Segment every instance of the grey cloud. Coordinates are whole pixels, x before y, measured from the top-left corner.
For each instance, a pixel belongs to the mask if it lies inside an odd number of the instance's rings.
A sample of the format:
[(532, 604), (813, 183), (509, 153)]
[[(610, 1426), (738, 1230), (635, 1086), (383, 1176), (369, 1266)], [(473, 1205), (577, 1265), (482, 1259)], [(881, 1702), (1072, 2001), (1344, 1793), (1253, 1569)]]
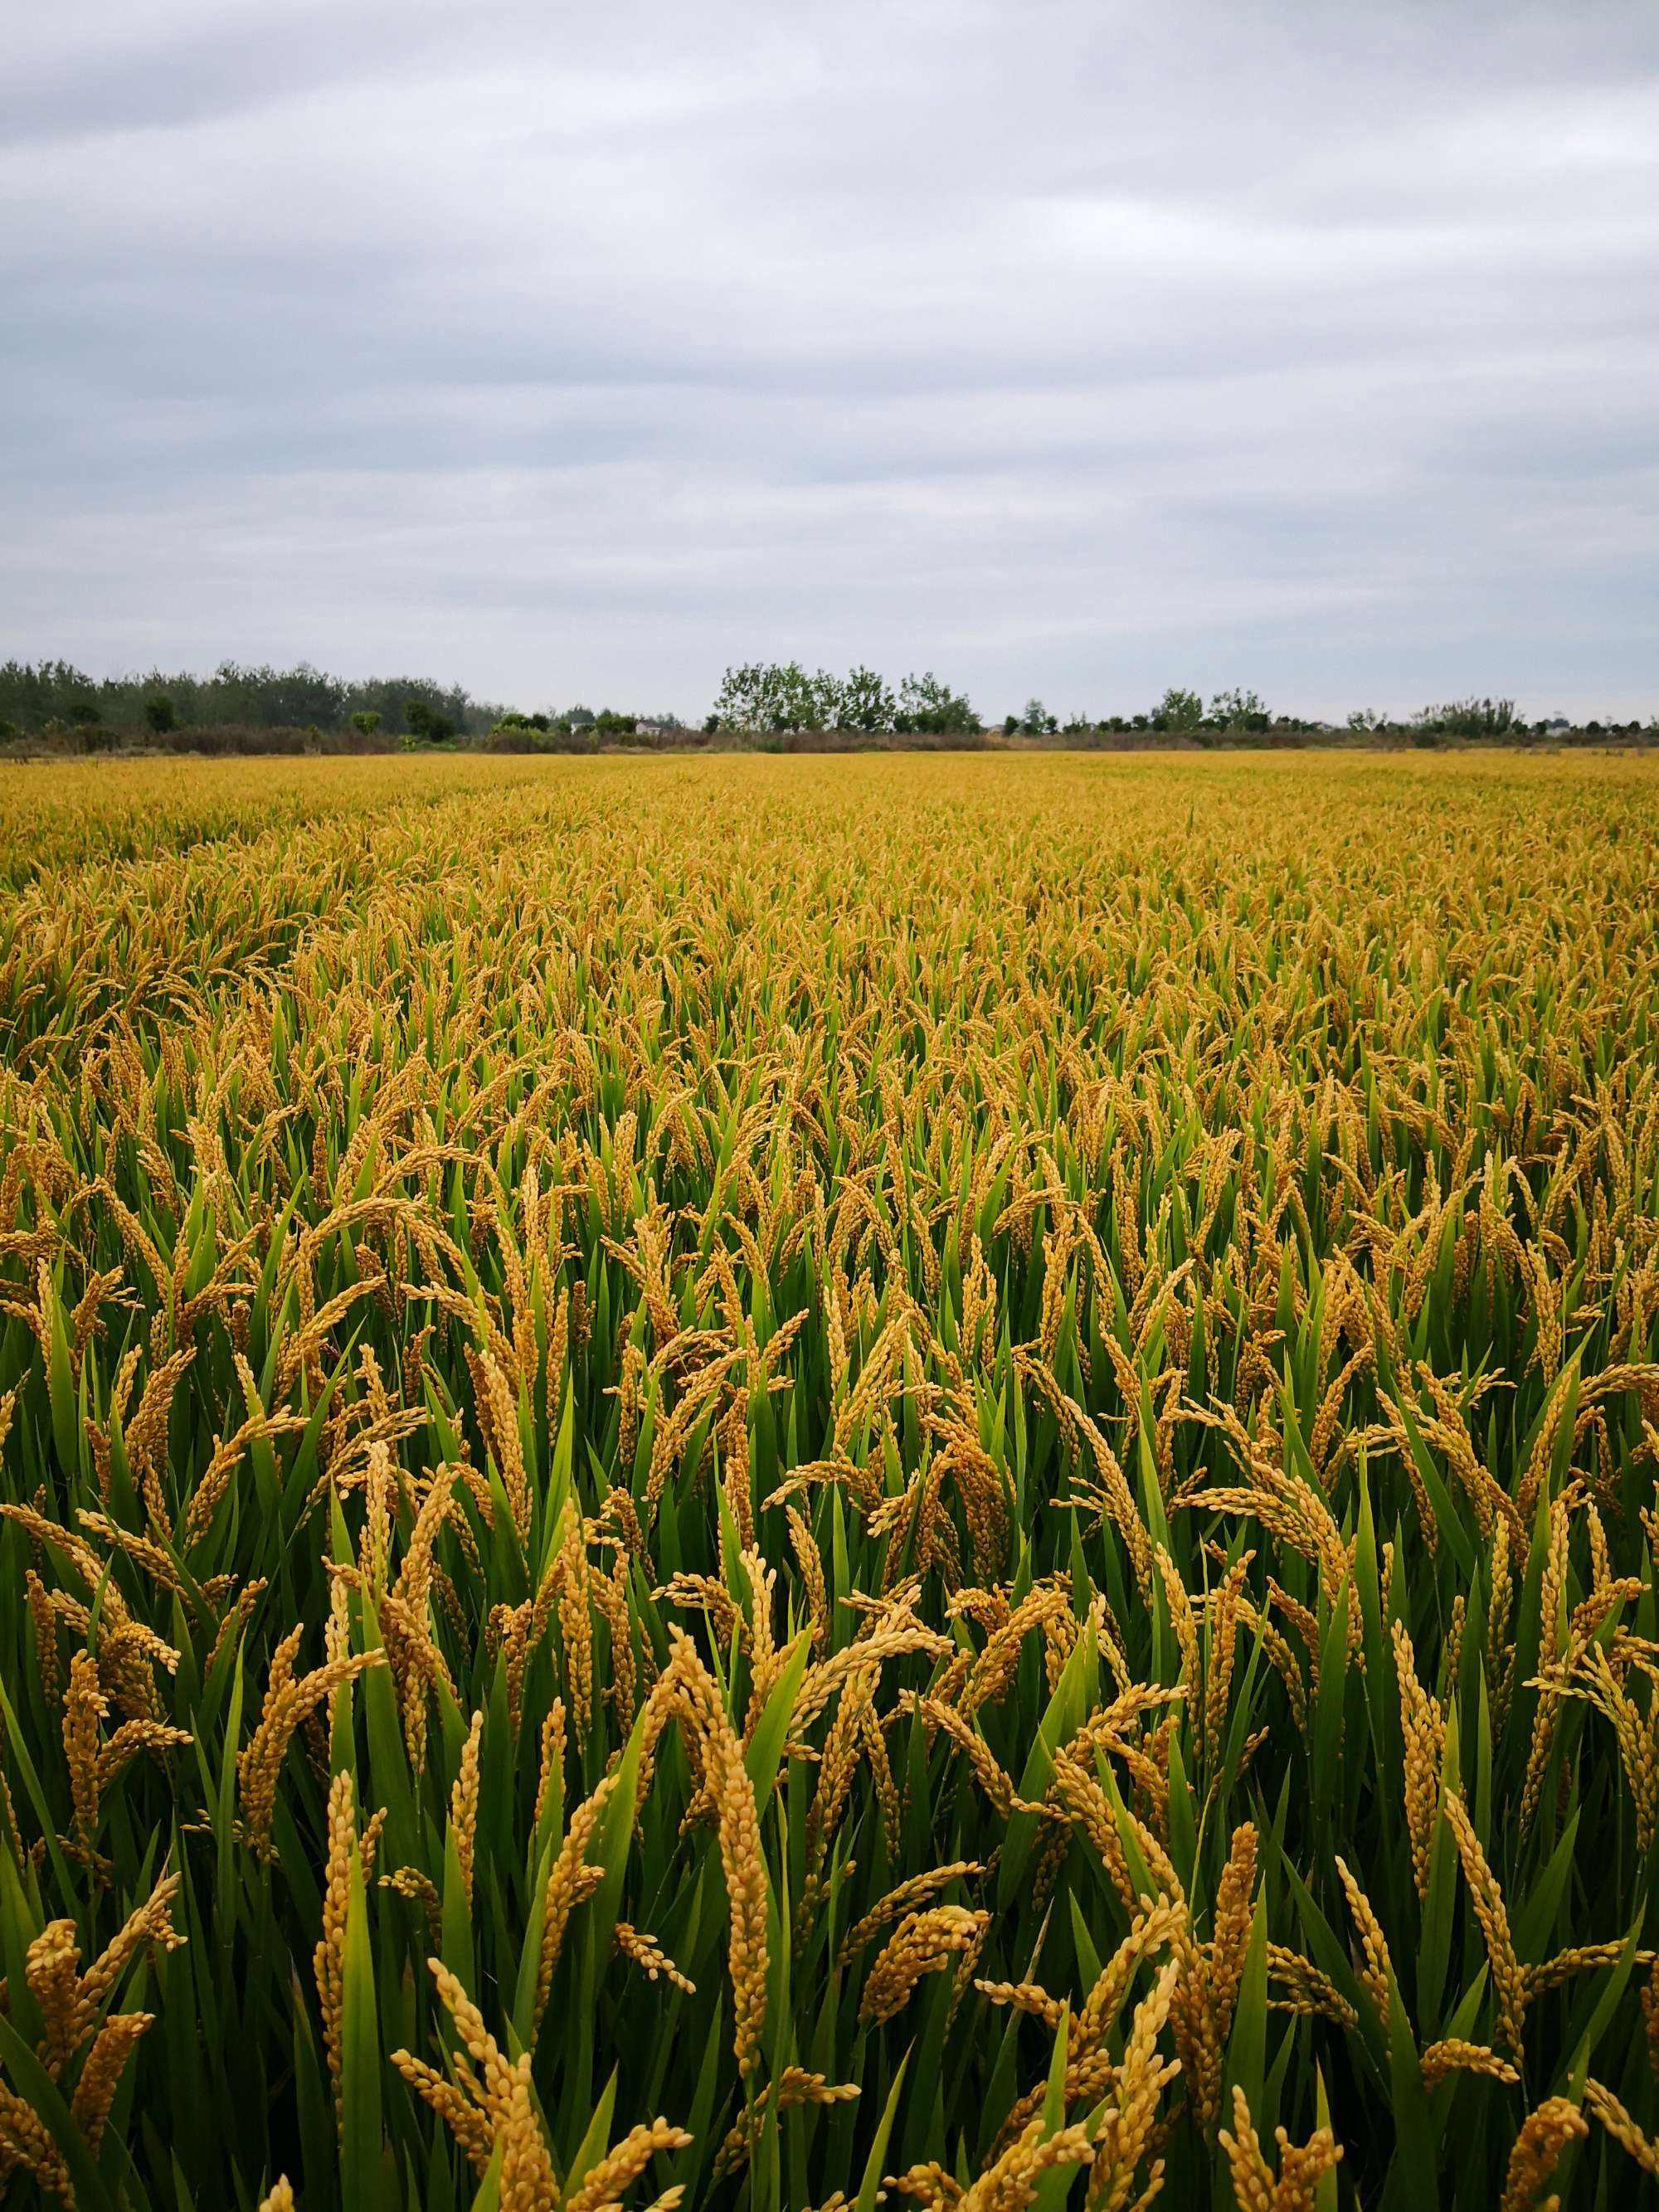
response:
[(1536, 710), (1659, 708), (1659, 25), (1646, 5), (1370, 5), (850, 4), (830, 15), (651, 0), (561, 15), (532, 5), (255, 0), (233, 15), (187, 0), (95, 3), (27, 22), (0, 108), (0, 458), (18, 520), (0, 551), (0, 651), (70, 653), (94, 666), (303, 653), (349, 672), (416, 662), (525, 703), (580, 696), (701, 707), (727, 659), (767, 652), (942, 667), (998, 709), (1036, 687), (1066, 708), (1133, 708), (1169, 680), (1249, 684), (1313, 710), (1510, 686)]

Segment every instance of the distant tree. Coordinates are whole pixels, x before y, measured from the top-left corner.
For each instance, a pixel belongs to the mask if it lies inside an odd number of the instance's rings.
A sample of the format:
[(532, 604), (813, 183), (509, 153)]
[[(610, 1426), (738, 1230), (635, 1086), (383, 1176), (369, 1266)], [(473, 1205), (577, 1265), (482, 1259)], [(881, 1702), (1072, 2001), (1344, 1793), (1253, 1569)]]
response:
[(835, 708), (836, 727), (865, 731), (884, 731), (895, 728), (898, 706), (894, 692), (875, 671), (856, 665), (836, 689)]
[(353, 713), (349, 718), (351, 728), (366, 738), (374, 737), (380, 729), (382, 718), (379, 710), (363, 709)]
[(1515, 732), (1520, 722), (1513, 699), (1469, 698), (1423, 709), (1415, 720), (1432, 725), (1447, 736), (1463, 738), (1494, 738)]
[(900, 687), (894, 726), (896, 730), (937, 735), (975, 735), (980, 728), (979, 717), (965, 693), (957, 693), (929, 671), (919, 675), (907, 675)]
[(82, 729), (90, 729), (100, 725), (102, 718), (100, 708), (93, 701), (79, 700), (71, 703), (69, 708), (69, 720)]
[(1026, 735), (1037, 735), (1052, 733), (1057, 730), (1057, 720), (1039, 698), (1034, 697), (1028, 700), (1018, 726)]
[(458, 732), (456, 721), (447, 714), (436, 710), (423, 698), (416, 695), (405, 698), (403, 709), (404, 718), (409, 735), (418, 742), (431, 745), (446, 744), (453, 741)]
[(1195, 732), (1204, 719), (1203, 702), (1199, 692), (1177, 687), (1169, 687), (1150, 717), (1151, 726), (1155, 730), (1188, 732)]
[(349, 687), (304, 661), (282, 671), (269, 665), (243, 666), (228, 660), (220, 665), (207, 689), (204, 711), (215, 718), (262, 724), (270, 726), (335, 729), (343, 726)]
[(840, 708), (842, 687), (837, 680), (822, 670), (810, 676), (798, 660), (785, 663), (747, 664), (727, 668), (714, 707), (722, 728), (756, 734), (820, 730), (835, 725)]
[(144, 708), (145, 719), (151, 732), (159, 735), (173, 732), (178, 727), (178, 719), (173, 698), (167, 693), (155, 693), (145, 700)]
[(730, 665), (726, 670), (712, 714), (718, 727), (727, 731), (754, 732), (770, 727), (768, 678), (770, 672), (765, 664)]
[(1021, 726), (1020, 719), (1017, 714), (1011, 712), (1005, 716), (1003, 725), (1004, 735), (1012, 736), (1018, 732)]
[(1356, 708), (1346, 715), (1346, 726), (1355, 732), (1372, 732), (1389, 726), (1389, 719), (1385, 712), (1369, 708)]
[(1235, 689), (1217, 694), (1212, 699), (1208, 711), (1210, 720), (1224, 727), (1254, 732), (1265, 732), (1271, 725), (1271, 717), (1265, 703), (1254, 690)]

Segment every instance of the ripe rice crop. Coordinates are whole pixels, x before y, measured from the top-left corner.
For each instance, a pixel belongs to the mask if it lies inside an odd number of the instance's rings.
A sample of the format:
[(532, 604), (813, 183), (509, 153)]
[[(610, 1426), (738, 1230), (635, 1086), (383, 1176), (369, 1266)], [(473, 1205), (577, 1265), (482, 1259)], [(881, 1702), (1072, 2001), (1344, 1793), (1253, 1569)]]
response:
[(1189, 2208), (1623, 2206), (1659, 2177), (1659, 783), (1641, 763), (984, 759), (153, 763), (0, 773), (0, 2164), (15, 2202), (111, 2207), (777, 2208)]

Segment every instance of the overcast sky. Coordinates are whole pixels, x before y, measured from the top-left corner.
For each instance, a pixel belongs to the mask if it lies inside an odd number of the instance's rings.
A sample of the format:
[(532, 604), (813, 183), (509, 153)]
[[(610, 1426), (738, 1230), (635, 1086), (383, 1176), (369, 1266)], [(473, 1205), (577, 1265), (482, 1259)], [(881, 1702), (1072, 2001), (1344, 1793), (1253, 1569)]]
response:
[(1659, 7), (1651, 0), (1283, 2), (841, 0), (830, 8), (629, 0), (71, 0), (9, 9), (0, 82), (0, 655), (67, 654), (94, 672), (305, 657), (343, 674), (426, 672), (512, 702), (702, 711), (731, 659), (936, 669), (998, 715), (1036, 690), (1059, 713), (1134, 711), (1170, 683), (1255, 686), (1274, 705), (1322, 713), (1503, 690), (1534, 712), (1659, 712)]

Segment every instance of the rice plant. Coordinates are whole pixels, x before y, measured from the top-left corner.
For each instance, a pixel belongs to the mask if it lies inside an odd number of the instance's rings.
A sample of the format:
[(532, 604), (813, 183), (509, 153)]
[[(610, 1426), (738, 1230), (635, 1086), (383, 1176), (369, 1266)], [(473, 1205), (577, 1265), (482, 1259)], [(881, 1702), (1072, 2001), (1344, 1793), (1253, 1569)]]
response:
[(1006, 758), (161, 764), (0, 771), (0, 2170), (14, 2202), (85, 2207), (501, 2208), (1024, 2208), (1624, 2207), (1659, 2178), (1659, 783), (1643, 763)]

